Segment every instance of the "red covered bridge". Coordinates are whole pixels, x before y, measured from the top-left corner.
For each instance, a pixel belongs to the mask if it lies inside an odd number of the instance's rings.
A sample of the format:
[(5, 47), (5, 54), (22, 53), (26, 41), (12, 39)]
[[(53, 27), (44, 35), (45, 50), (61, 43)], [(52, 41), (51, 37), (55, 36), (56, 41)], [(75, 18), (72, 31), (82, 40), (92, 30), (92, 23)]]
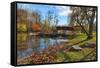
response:
[(62, 34), (72, 35), (76, 33), (74, 32), (78, 29), (80, 29), (80, 26), (59, 26), (55, 27), (57, 28), (57, 33)]

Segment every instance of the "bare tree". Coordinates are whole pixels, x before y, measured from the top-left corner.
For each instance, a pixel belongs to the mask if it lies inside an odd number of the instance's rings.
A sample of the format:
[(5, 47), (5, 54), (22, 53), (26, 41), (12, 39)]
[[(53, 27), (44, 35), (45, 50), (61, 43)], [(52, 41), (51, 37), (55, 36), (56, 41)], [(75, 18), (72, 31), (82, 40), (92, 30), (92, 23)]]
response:
[[(94, 7), (95, 8), (87, 7), (71, 7), (72, 12), (71, 17), (71, 23), (73, 23), (77, 22), (81, 27), (88, 37), (88, 39), (92, 38), (93, 36), (93, 25), (95, 17), (96, 12), (96, 8)], [(85, 24), (88, 23), (89, 25), (89, 32), (87, 32), (83, 25), (84, 24)]]
[(37, 11), (32, 12), (32, 16), (35, 21), (33, 22), (37, 23), (40, 23), (41, 22), (41, 18), (42, 16), (40, 11), (39, 10), (35, 10)]

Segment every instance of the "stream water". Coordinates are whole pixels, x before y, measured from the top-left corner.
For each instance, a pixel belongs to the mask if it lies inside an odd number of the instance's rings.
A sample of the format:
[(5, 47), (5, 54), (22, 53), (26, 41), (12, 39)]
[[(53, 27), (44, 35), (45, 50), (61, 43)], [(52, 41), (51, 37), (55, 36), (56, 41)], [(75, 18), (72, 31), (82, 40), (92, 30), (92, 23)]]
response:
[(19, 40), (20, 39), (17, 43), (17, 55), (19, 58), (23, 58), (28, 56), (32, 54), (32, 52), (39, 52), (45, 49), (46, 49), (51, 46), (56, 46), (63, 42), (69, 41), (65, 38), (66, 39), (60, 38), (42, 38), (44, 37), (41, 38), (29, 36), (24, 35), (26, 36), (22, 35), (22, 36), (18, 36)]

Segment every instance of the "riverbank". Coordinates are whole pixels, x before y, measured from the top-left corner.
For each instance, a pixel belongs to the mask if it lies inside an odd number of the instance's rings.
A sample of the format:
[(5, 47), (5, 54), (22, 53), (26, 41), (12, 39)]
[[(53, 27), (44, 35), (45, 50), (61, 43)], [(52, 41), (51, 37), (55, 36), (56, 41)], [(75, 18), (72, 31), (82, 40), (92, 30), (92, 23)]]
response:
[[(34, 53), (33, 51), (32, 55), (29, 56), (29, 57), (22, 59), (16, 59), (19, 61), (16, 63), (21, 64), (35, 64), (48, 63), (63, 62), (64, 62), (79, 61), (92, 51), (95, 49), (93, 48), (82, 48), (82, 51), (70, 51), (70, 49), (73, 45), (80, 46), (80, 47), (83, 46), (88, 42), (91, 42), (89, 43), (94, 42), (96, 43), (96, 36), (94, 32), (94, 37), (93, 38), (88, 40), (86, 38), (88, 37), (84, 34), (80, 34), (74, 38), (73, 39), (69, 39), (69, 41), (68, 42), (64, 42), (56, 46), (53, 46), (49, 47), (46, 49), (38, 53)], [(88, 59), (83, 59), (83, 61), (94, 60), (96, 59), (95, 54), (96, 52), (95, 51), (93, 52), (94, 56), (92, 58)]]
[(63, 51), (63, 50), (68, 48), (64, 47), (67, 45), (64, 45), (68, 42), (63, 43), (65, 42), (62, 43), (56, 46), (51, 46), (44, 50), (40, 52), (35, 53), (37, 52), (35, 52), (31, 53), (33, 54), (28, 57), (22, 59), (18, 59), (17, 62), (19, 64), (32, 64), (30, 63), (34, 64), (45, 63), (54, 63), (55, 59), (55, 53), (58, 52)]

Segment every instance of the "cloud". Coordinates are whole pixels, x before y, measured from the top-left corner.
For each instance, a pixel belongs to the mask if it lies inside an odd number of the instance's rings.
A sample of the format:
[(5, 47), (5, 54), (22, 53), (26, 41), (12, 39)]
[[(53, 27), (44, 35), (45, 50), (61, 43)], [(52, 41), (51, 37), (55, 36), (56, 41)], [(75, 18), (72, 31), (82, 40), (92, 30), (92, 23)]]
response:
[(56, 6), (56, 7), (59, 11), (58, 15), (59, 14), (61, 16), (69, 16), (69, 15), (71, 12), (70, 7), (66, 6)]
[[(59, 16), (69, 16), (71, 12), (70, 7), (68, 6), (59, 6), (47, 5), (49, 6), (45, 5), (39, 5), (27, 4), (20, 4), (19, 2), (18, 7), (18, 8), (25, 9), (30, 10), (28, 11), (36, 10), (36, 8), (40, 9), (42, 11), (43, 10), (45, 12), (44, 10), (48, 11), (46, 10), (50, 9), (55, 10), (57, 9), (58, 11), (57, 12)], [(33, 7), (34, 7), (34, 8), (33, 9)], [(45, 8), (46, 9), (44, 9), (44, 8)]]

